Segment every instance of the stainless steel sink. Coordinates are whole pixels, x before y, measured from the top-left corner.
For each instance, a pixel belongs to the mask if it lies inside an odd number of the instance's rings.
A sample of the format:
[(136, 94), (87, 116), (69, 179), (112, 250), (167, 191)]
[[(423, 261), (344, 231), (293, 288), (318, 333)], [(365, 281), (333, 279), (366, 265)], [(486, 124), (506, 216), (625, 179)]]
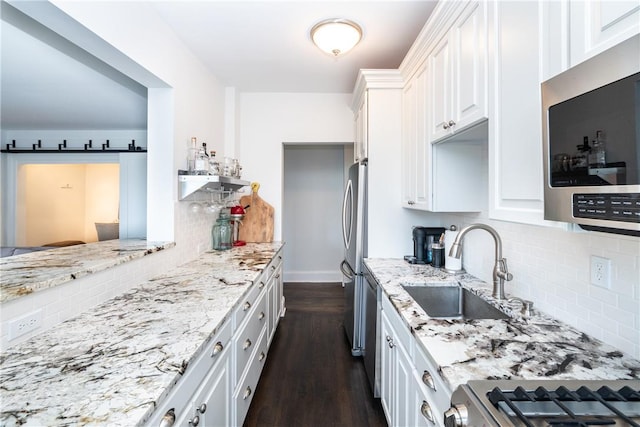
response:
[(480, 297), (466, 289), (458, 286), (402, 286), (426, 312), (431, 318), (470, 319), (506, 319), (510, 317), (493, 306)]

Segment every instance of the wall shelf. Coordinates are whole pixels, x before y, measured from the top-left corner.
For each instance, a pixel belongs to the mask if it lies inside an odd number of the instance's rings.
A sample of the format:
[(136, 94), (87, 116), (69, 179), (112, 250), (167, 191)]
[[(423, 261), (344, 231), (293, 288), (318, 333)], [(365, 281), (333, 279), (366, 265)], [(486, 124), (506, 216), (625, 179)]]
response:
[(245, 186), (249, 186), (251, 182), (231, 177), (208, 175), (178, 175), (178, 181), (179, 185), (178, 190), (178, 199), (183, 200), (197, 191), (236, 191)]

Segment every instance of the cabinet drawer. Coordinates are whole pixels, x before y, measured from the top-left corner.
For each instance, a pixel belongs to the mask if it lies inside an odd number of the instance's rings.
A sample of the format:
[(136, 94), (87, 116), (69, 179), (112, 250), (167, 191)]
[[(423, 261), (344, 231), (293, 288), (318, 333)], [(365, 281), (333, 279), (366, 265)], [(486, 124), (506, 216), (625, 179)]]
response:
[(282, 254), (278, 253), (271, 261), (267, 267), (266, 270), (266, 279), (267, 281), (271, 279), (271, 278), (278, 269), (278, 268), (282, 262)]
[(432, 408), (433, 412), (442, 415), (445, 410), (449, 408), (450, 398), (452, 393), (446, 385), (440, 375), (436, 366), (423, 351), (419, 344), (415, 343), (414, 361), (416, 379)]
[(254, 394), (263, 368), (265, 363), (267, 352), (267, 338), (266, 329), (263, 329), (258, 345), (254, 350), (250, 364), (246, 370), (246, 374), (239, 383), (239, 385), (234, 395), (234, 407), (236, 412), (235, 425), (242, 425), (248, 410)]
[[(409, 326), (402, 319), (384, 292), (383, 291), (382, 300), (382, 308), (385, 312), (387, 317), (393, 328), (395, 333), (393, 339), (397, 342), (401, 343), (408, 353), (411, 346), (411, 342), (412, 338)], [(382, 341), (386, 340), (386, 337), (381, 337)]]
[(240, 329), (235, 336), (236, 372), (236, 381), (238, 381), (242, 375), (258, 342), (261, 332), (265, 329), (268, 321), (267, 314), (267, 302), (266, 293), (262, 293), (255, 305), (254, 309), (248, 314), (247, 322)]
[(251, 311), (255, 304), (257, 299), (264, 288), (266, 284), (266, 280), (264, 280), (264, 275), (261, 275), (256, 284), (254, 284), (244, 297), (240, 299), (240, 304), (235, 310), (234, 315), (236, 328), (240, 327), (242, 323), (245, 318)]

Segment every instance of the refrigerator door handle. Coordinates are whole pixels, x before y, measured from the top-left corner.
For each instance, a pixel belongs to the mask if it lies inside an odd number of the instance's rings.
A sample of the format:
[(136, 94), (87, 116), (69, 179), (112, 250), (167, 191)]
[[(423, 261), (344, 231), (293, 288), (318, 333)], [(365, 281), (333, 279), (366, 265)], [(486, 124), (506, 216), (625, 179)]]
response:
[(354, 272), (346, 261), (347, 260), (343, 260), (340, 265), (340, 269), (344, 276), (346, 276), (350, 281), (354, 279), (356, 274)]
[[(350, 202), (351, 209), (353, 209), (353, 184), (351, 180), (349, 180), (346, 186), (343, 200), (342, 211), (342, 226), (344, 247), (348, 249), (350, 244), (352, 233), (352, 226), (353, 226), (351, 218), (352, 216), (352, 212), (347, 213), (347, 202)], [(347, 221), (350, 223), (347, 226)]]

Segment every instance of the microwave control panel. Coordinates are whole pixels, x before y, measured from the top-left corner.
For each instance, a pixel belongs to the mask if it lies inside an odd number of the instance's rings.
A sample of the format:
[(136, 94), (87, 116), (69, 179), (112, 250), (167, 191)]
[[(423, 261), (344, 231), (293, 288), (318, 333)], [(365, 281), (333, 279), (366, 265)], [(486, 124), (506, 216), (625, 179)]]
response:
[(640, 223), (640, 193), (599, 193), (597, 194), (573, 193), (573, 214), (574, 218), (583, 218), (631, 222)]

